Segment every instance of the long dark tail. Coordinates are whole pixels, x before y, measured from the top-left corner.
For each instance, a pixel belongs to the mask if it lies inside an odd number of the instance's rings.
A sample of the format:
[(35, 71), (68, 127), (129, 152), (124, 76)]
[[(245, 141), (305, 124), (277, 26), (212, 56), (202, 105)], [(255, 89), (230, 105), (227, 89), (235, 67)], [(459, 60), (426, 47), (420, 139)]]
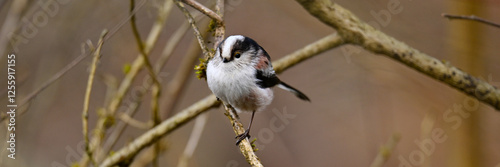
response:
[(283, 89), (291, 92), (297, 96), (299, 98), (306, 101), (310, 101), (310, 99), (303, 93), (287, 84), (282, 81), (278, 84), (278, 88), (279, 87)]

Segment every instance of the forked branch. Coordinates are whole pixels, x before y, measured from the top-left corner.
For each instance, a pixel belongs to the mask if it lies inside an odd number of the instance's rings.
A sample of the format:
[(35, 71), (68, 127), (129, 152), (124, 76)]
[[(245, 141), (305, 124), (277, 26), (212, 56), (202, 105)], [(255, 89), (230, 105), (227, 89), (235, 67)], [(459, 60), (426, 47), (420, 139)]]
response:
[(490, 84), (463, 71), (457, 68), (419, 51), (394, 38), (383, 33), (377, 30), (366, 23), (360, 20), (348, 10), (328, 0), (297, 0), (309, 13), (317, 18), (324, 23), (330, 26), (338, 31), (340, 36), (348, 43), (360, 46), (367, 50), (377, 54), (382, 54), (406, 65), (430, 77), (440, 81), (495, 108), (500, 111), (500, 90)]

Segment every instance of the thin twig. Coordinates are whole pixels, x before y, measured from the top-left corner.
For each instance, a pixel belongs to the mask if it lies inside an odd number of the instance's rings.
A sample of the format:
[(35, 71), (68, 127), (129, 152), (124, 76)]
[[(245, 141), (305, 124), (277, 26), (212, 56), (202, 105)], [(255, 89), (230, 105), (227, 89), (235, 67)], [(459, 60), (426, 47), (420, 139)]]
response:
[[(174, 50), (180, 42), (180, 41), (186, 34), (190, 27), (190, 25), (188, 21), (184, 21), (181, 25), (172, 35), (164, 47), (162, 52), (157, 62), (154, 67), (155, 67), (155, 72), (158, 73), (164, 66), (171, 56)], [(198, 14), (194, 14), (193, 16), (196, 20), (200, 15)]]
[[(157, 141), (162, 137), (193, 119), (198, 115), (207, 110), (215, 107), (220, 104), (212, 94), (204, 99), (179, 112), (156, 127), (148, 131), (133, 141), (128, 145), (120, 149), (114, 154), (106, 159), (100, 166), (106, 167), (115, 165), (123, 161), (129, 160), (129, 159), (134, 157), (139, 151)], [(304, 61), (321, 53), (313, 50), (327, 50), (322, 46), (329, 46), (329, 49), (342, 45), (342, 39), (339, 36), (325, 37), (331, 40), (319, 40), (323, 42), (315, 42), (279, 60), (272, 65), (280, 66), (282, 70), (281, 71), (297, 64), (297, 62), (291, 61), (282, 61), (285, 60), (295, 60), (297, 59), (292, 57), (302, 57), (297, 61)], [(325, 42), (334, 44), (336, 45), (325, 44)], [(303, 54), (311, 54), (306, 56)]]
[[(252, 143), (249, 142), (247, 137), (238, 145), (240, 151), (243, 155), (248, 163), (253, 167), (263, 167), (263, 165), (258, 157), (256, 156), (254, 148), (252, 147)], [(234, 131), (236, 135), (243, 134), (245, 131), (245, 129), (239, 120), (237, 115), (234, 113), (236, 113), (231, 106), (226, 104), (225, 107), (225, 114), (228, 118), (229, 119)]]
[(199, 30), (193, 17), (189, 12), (184, 6), (182, 2), (179, 1), (181, 0), (175, 0), (175, 3), (178, 7), (184, 14), (191, 25), (192, 28), (198, 41), (199, 45), (201, 48), (205, 57), (209, 57), (210, 54), (207, 46), (206, 45), (204, 40)]
[[(78, 64), (89, 55), (92, 53), (83, 52), (71, 62), (62, 69), (56, 73), (39, 87), (30, 93), (22, 100), (20, 102), (18, 106), (22, 107), (27, 104), (32, 100), (41, 92), (46, 89), (46, 88), (66, 74), (66, 73)], [(104, 39), (103, 41), (107, 41), (110, 38), (116, 34), (131, 17), (132, 16), (128, 16), (128, 17), (124, 19), (118, 24), (111, 29), (110, 30), (108, 34)], [(146, 0), (142, 0), (141, 2), (136, 9), (131, 13), (135, 14), (138, 10), (139, 8), (143, 6)], [(24, 113), (28, 111), (27, 109), (25, 110), (21, 110), (18, 115), (23, 115)], [(8, 117), (4, 116), (0, 118), (0, 122), (5, 121), (3, 120)]]
[[(180, 99), (180, 95), (184, 90), (187, 84), (186, 83), (189, 77), (193, 70), (194, 65), (198, 59), (197, 59), (201, 53), (201, 51), (198, 46), (197, 41), (194, 39), (191, 43), (188, 48), (189, 48), (186, 54), (180, 64), (179, 68), (170, 82), (166, 85), (166, 97), (164, 101), (162, 101), (162, 104), (164, 111), (163, 115), (166, 119), (168, 116), (168, 114), (172, 113), (173, 110), (178, 103), (177, 103)], [(203, 36), (207, 35), (207, 31), (204, 31)]]
[[(146, 52), (144, 44), (142, 40), (141, 39), (140, 34), (137, 28), (135, 15), (133, 15), (130, 22), (131, 22), (132, 30), (138, 46), (139, 46), (139, 50), (144, 60), (144, 64), (149, 74), (153, 81), (152, 98), (152, 109), (153, 121), (156, 126), (161, 120), (158, 113), (158, 101), (160, 94), (161, 90), (160, 83), (157, 77), (152, 65), (148, 57), (149, 53)], [(134, 8), (135, 4), (135, 0), (130, 0), (130, 12), (132, 12)]]
[[(143, 41), (141, 39), (140, 34), (137, 28), (135, 15), (133, 15), (131, 19), (131, 22), (132, 30), (141, 54), (144, 60), (144, 64), (149, 74), (153, 81), (153, 86), (151, 91), (152, 95), (151, 105), (151, 109), (153, 125), (154, 126), (158, 125), (161, 121), (158, 110), (159, 110), (158, 103), (159, 98), (161, 94), (161, 87), (150, 61), (148, 57), (149, 53), (146, 53)], [(160, 149), (159, 150), (159, 145), (158, 143), (154, 145), (153, 166), (155, 167), (159, 166), (158, 165), (158, 157)], [(134, 8), (135, 4), (135, 0), (130, 0), (130, 12), (132, 12)]]
[(467, 16), (461, 15), (454, 15), (443, 13), (441, 16), (446, 18), (450, 20), (456, 19), (469, 20), (475, 21), (498, 28), (500, 28), (500, 24), (478, 17), (474, 15)]
[(381, 32), (362, 21), (349, 11), (342, 7), (328, 0), (297, 0), (308, 12), (319, 19), (319, 20), (337, 30), (340, 36), (348, 43), (358, 45), (371, 52), (384, 55), (402, 63), (428, 76), (444, 83), (491, 106), (500, 112), (500, 90), (490, 84), (440, 60), (423, 53)]
[[(103, 145), (102, 153), (105, 154), (109, 154), (110, 150), (114, 147), (118, 140), (121, 136), (130, 122), (127, 122), (120, 117), (122, 120), (114, 128), (104, 144)], [(144, 91), (138, 93), (137, 98), (138, 100), (129, 104), (127, 110), (123, 113), (122, 114), (127, 116), (131, 118), (137, 112), (141, 102), (143, 102), (142, 101), (138, 99), (142, 99), (143, 94), (146, 93), (146, 90), (142, 90)], [(100, 157), (97, 157), (97, 162), (100, 163), (106, 157), (102, 156), (98, 156)]]
[[(109, 126), (105, 126), (109, 123), (111, 117), (115, 114), (125, 95), (128, 92), (133, 81), (136, 77), (139, 72), (145, 64), (145, 60), (142, 55), (138, 55), (138, 57), (132, 62), (130, 70), (124, 78), (119, 87), (117, 92), (104, 112), (99, 118), (94, 129), (94, 133), (96, 133), (91, 141), (91, 147), (95, 152), (97, 158), (104, 156), (101, 150), (97, 150), (101, 144), (102, 141)], [(172, 1), (165, 1), (165, 2), (160, 9), (158, 14), (158, 18), (154, 24), (145, 42), (144, 49), (147, 56), (159, 37), (160, 34), (163, 29), (164, 24), (172, 6)], [(87, 156), (84, 156), (80, 162), (86, 162), (88, 158)], [(87, 166), (83, 163), (79, 163), (83, 166)]]
[[(181, 25), (173, 34), (167, 42), (158, 60), (155, 65), (155, 73), (159, 73), (162, 68), (172, 55), (173, 51), (180, 42), (182, 38), (186, 33), (190, 26), (187, 21)], [(122, 121), (117, 124), (115, 128), (109, 136), (103, 147), (103, 153), (108, 154), (109, 152), (114, 146), (124, 131), (128, 124)], [(125, 114), (129, 117), (133, 117), (137, 111), (139, 106), (142, 101), (141, 99), (146, 92), (152, 86), (149, 82), (145, 89), (140, 89), (140, 91), (136, 93), (137, 98), (135, 98), (136, 100), (130, 103), (127, 110), (124, 114)], [(103, 160), (98, 160), (99, 163)]]
[(400, 140), (401, 136), (400, 134), (396, 133), (389, 138), (389, 139), (385, 145), (381, 146), (379, 151), (376, 157), (372, 163), (371, 163), (370, 167), (382, 167), (387, 161), (390, 157), (393, 151)]
[[(217, 22), (215, 30), (215, 38), (214, 47), (212, 48), (216, 48), (220, 42), (224, 39), (225, 33), (225, 27), (224, 22)], [(220, 15), (221, 18), (224, 18), (224, 0), (216, 0), (216, 4), (215, 6), (217, 14)], [(205, 57), (207, 59), (212, 57)], [(210, 54), (211, 56), (214, 54)]]
[(203, 112), (209, 109), (216, 107), (220, 104), (213, 95), (211, 95), (199, 101), (168, 119), (164, 121), (157, 126), (138, 137), (132, 142), (104, 160), (100, 167), (107, 167), (114, 166), (120, 163), (120, 162), (129, 160), (135, 156), (139, 151), (154, 143), (170, 132), (178, 128), (194, 118)]
[[(12, 36), (8, 33), (11, 33), (17, 31), (15, 30), (19, 23), (23, 9), (27, 6), (27, 0), (17, 0), (19, 1), (14, 1), (12, 2), (10, 7), (8, 10), (7, 14), (0, 30), (0, 60), (2, 59), (5, 54), (9, 39)], [(17, 46), (11, 46), (15, 49), (13, 50), (16, 51), (15, 48), (17, 48)]]
[(101, 50), (104, 43), (103, 39), (106, 35), (109, 32), (105, 29), (101, 34), (100, 38), (99, 39), (97, 48), (94, 52), (94, 55), (90, 69), (88, 81), (84, 99), (84, 103), (83, 108), (82, 115), (83, 133), (85, 141), (85, 149), (86, 153), (90, 160), (94, 167), (95, 165), (96, 167), (96, 163), (94, 160), (92, 155), (92, 151), (89, 146), (88, 125), (88, 111), (90, 101), (90, 97), (92, 89), (93, 82), (95, 74), (97, 68), (97, 64), (101, 56)]
[(152, 122), (142, 122), (131, 117), (129, 114), (125, 113), (118, 113), (118, 118), (123, 122), (127, 124), (132, 126), (133, 127), (140, 129), (145, 130), (152, 128), (153, 126)]
[(206, 123), (208, 119), (208, 113), (203, 113), (196, 118), (194, 126), (190, 136), (183, 153), (179, 159), (178, 167), (187, 167), (189, 159), (191, 158), (199, 142)]
[(183, 0), (181, 1), (196, 9), (207, 16), (215, 20), (220, 23), (224, 22), (223, 21), (222, 17), (220, 16), (216, 13), (210, 9), (206, 7), (198, 2), (194, 0)]

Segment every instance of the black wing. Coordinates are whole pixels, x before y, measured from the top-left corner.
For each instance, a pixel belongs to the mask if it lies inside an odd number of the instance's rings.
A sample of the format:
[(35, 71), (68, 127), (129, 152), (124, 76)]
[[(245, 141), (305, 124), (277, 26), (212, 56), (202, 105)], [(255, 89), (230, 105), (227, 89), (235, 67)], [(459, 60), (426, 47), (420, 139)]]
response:
[(256, 74), (257, 82), (256, 82), (259, 87), (263, 88), (267, 88), (272, 87), (280, 83), (281, 82), (274, 72), (267, 69), (261, 70), (256, 69)]

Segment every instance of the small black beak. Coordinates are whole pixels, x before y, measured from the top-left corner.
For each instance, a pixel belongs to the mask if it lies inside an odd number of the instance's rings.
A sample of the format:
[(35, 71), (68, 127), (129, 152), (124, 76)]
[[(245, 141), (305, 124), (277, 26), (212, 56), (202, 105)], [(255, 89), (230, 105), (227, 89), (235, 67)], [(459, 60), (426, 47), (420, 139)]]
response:
[(223, 63), (226, 63), (230, 61), (229, 59), (223, 58)]

